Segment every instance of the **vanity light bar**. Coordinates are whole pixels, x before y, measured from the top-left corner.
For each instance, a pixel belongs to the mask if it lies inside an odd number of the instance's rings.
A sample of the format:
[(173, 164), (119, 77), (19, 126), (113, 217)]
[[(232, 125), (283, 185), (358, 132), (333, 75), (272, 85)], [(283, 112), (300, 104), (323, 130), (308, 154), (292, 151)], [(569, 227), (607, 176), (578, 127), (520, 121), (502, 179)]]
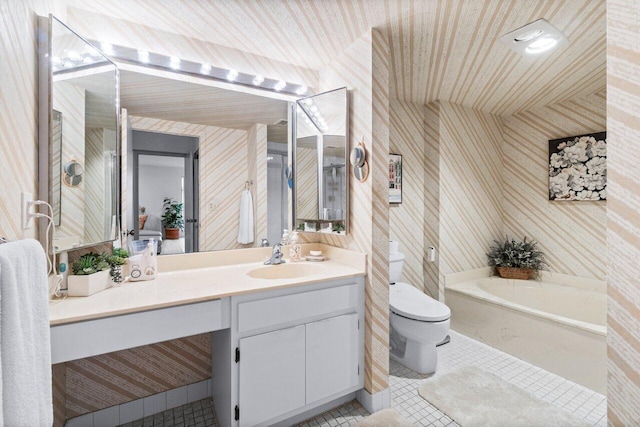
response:
[(292, 94), (301, 96), (308, 92), (307, 86), (290, 83), (283, 80), (267, 78), (261, 75), (256, 75), (239, 72), (233, 69), (227, 69), (215, 67), (208, 63), (200, 63), (181, 59), (174, 56), (170, 56), (107, 43), (90, 40), (95, 46), (103, 46), (108, 45), (110, 49), (109, 56), (116, 60), (143, 66), (170, 70), (203, 77), (255, 87), (267, 90)]

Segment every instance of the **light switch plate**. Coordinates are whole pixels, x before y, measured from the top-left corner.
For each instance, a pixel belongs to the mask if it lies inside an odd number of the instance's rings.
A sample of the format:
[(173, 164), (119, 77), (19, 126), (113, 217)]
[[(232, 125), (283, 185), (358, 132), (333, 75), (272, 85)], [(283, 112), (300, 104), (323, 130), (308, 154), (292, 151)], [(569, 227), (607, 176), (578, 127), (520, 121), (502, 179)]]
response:
[(33, 197), (32, 193), (22, 192), (21, 195), (21, 225), (23, 230), (33, 228), (33, 221), (31, 223), (29, 202), (33, 201)]

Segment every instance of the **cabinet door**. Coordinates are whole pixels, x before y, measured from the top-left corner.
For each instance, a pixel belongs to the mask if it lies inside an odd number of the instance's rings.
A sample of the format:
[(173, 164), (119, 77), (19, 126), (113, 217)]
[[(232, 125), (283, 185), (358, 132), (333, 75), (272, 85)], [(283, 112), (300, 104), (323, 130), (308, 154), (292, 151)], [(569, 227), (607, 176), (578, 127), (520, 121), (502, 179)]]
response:
[(239, 398), (240, 426), (253, 426), (305, 405), (305, 325), (240, 339), (239, 384)]
[(306, 402), (309, 404), (357, 385), (358, 381), (358, 363), (359, 359), (358, 344), (358, 314), (350, 314), (312, 323), (306, 324)]

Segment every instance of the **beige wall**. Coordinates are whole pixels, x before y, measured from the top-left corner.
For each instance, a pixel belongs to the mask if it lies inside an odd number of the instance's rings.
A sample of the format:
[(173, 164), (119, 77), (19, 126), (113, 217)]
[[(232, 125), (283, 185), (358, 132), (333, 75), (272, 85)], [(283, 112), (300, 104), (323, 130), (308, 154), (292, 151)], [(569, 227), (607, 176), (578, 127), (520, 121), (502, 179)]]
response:
[(640, 426), (640, 214), (640, 81), (640, 3), (621, 0), (607, 0), (608, 35), (607, 40), (607, 73), (608, 181), (607, 241), (608, 259), (607, 273), (608, 293), (608, 416), (609, 424), (617, 426)]
[(504, 233), (511, 236), (532, 238), (538, 241), (552, 272), (605, 280), (606, 250), (605, 242), (607, 202), (580, 201), (576, 202), (548, 201), (548, 140), (606, 130), (606, 95), (604, 91), (595, 95), (502, 118), (504, 126), (504, 162), (502, 169), (504, 188), (503, 206), (504, 210)]

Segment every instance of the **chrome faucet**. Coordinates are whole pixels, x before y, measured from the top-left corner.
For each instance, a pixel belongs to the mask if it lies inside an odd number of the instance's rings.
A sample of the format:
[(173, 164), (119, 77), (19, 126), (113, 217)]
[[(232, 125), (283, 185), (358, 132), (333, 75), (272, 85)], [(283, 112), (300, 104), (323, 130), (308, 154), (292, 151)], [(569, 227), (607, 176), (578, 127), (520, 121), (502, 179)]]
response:
[(264, 265), (276, 265), (285, 263), (285, 260), (282, 259), (283, 255), (282, 250), (282, 246), (279, 242), (273, 246), (273, 249), (272, 254), (270, 258), (270, 259), (264, 262)]

